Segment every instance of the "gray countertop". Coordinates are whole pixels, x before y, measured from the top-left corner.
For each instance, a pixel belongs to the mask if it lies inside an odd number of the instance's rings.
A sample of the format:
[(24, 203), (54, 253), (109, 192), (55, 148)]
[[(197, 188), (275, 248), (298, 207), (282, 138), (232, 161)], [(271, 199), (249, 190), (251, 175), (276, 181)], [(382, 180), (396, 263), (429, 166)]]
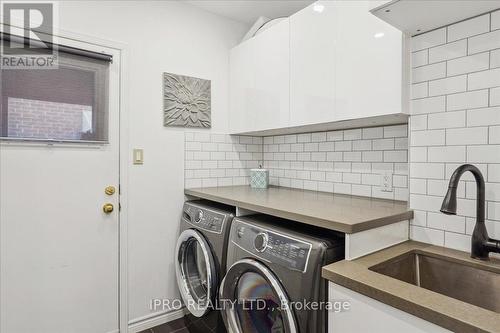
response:
[(219, 187), (186, 189), (184, 194), (230, 205), (257, 212), (275, 216), (346, 233), (354, 233), (378, 227), (413, 218), (413, 211), (408, 208), (407, 202), (330, 193), (303, 190), (281, 187), (271, 187), (267, 189), (254, 189), (248, 186), (229, 186), (227, 187)]
[[(413, 241), (408, 241), (351, 261), (343, 260), (323, 267), (322, 276), (332, 282), (372, 298), (455, 332), (466, 333), (481, 332), (500, 333), (500, 314), (461, 301), (393, 278), (370, 270), (374, 266), (412, 251), (422, 252), (432, 256), (446, 257), (451, 261), (466, 262), (470, 265), (500, 273), (500, 260), (493, 258), (489, 261), (482, 261), (471, 259), (468, 253)], [(471, 289), (475, 283), (471, 281)]]

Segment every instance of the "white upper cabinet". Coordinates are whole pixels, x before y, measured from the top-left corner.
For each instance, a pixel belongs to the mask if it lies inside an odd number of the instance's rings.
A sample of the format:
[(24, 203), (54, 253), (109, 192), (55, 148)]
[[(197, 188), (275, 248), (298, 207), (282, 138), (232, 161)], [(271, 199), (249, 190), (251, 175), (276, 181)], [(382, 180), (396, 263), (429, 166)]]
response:
[(406, 121), (406, 91), (404, 87), (405, 73), (403, 36), (401, 32), (372, 15), (369, 10), (374, 6), (371, 1), (327, 1), (316, 2), (251, 39), (240, 44), (231, 51), (230, 110), (230, 127), (232, 133), (251, 133), (255, 135), (267, 135), (341, 128), (400, 123)]
[(303, 125), (354, 119), (383, 115), (402, 113), (403, 66), (402, 62), (403, 48), (403, 38), (400, 32), (369, 13), (370, 1), (319, 1), (290, 17), (290, 89), (291, 93), (290, 114), (292, 125)]
[(230, 59), (230, 129), (232, 133), (239, 133), (284, 127), (288, 126), (289, 118), (289, 20), (285, 19), (253, 38), (244, 42), (231, 50)]
[(332, 121), (334, 117), (336, 94), (336, 58), (337, 48), (336, 44), (337, 14), (334, 1), (324, 1), (312, 5), (290, 17), (290, 122), (292, 126)]
[(401, 113), (402, 109), (403, 83), (403, 37), (401, 32), (373, 15), (369, 11), (370, 1), (335, 1), (338, 13), (337, 22), (337, 45), (336, 62), (337, 66), (336, 85), (336, 120), (340, 120)]

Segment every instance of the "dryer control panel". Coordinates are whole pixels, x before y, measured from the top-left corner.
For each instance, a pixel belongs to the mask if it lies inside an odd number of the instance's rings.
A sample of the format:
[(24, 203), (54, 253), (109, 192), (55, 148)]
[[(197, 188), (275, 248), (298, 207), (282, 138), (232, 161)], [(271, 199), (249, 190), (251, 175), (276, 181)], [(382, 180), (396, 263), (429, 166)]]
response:
[(225, 215), (216, 212), (209, 209), (197, 207), (196, 205), (186, 204), (184, 208), (183, 217), (187, 221), (198, 228), (217, 233), (222, 233), (223, 228), (225, 219)]
[(266, 261), (276, 263), (288, 268), (304, 272), (306, 271), (308, 260), (312, 245), (306, 242), (296, 239), (292, 237), (254, 226), (240, 221), (237, 221), (233, 227), (236, 228), (236, 237), (231, 238), (234, 244), (256, 256)]

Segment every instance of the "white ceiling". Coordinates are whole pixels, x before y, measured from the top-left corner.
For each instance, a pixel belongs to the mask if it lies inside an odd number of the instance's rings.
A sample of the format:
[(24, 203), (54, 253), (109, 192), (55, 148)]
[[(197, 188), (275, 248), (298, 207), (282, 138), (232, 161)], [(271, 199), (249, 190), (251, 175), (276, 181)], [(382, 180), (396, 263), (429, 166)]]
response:
[(315, 1), (311, 0), (227, 0), (187, 0), (185, 2), (213, 13), (219, 15), (250, 25), (254, 23), (258, 17), (263, 16), (270, 18), (270, 19), (279, 17), (288, 16), (304, 8)]

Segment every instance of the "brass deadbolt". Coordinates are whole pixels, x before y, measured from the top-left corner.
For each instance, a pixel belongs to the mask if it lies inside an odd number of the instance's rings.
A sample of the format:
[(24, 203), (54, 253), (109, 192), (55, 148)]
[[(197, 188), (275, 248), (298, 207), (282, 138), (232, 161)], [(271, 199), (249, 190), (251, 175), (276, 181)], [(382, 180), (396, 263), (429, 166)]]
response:
[(105, 189), (105, 194), (109, 195), (113, 195), (116, 191), (115, 187), (113, 186), (107, 186)]
[(103, 205), (103, 211), (105, 214), (109, 214), (113, 212), (114, 208), (113, 204), (109, 203), (107, 203)]

